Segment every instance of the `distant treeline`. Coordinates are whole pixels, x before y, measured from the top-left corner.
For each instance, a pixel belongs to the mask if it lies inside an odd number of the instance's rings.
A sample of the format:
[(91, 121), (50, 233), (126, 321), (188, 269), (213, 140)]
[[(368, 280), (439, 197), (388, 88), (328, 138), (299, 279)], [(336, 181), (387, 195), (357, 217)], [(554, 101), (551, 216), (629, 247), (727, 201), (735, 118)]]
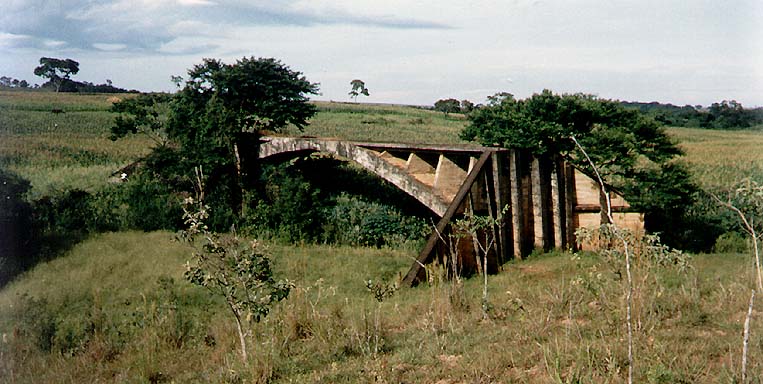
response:
[(637, 109), (661, 123), (670, 126), (716, 129), (745, 129), (763, 125), (763, 108), (745, 109), (741, 104), (734, 100), (729, 101), (725, 100), (719, 103), (714, 103), (708, 107), (686, 105), (682, 107), (670, 104), (664, 104), (656, 102), (647, 103), (639, 102), (621, 102), (625, 107)]
[[(63, 79), (59, 92), (80, 93), (140, 93), (136, 90), (129, 90), (114, 86), (109, 79), (104, 84), (96, 84), (89, 82), (82, 82), (69, 79)], [(32, 89), (56, 91), (56, 85), (51, 81), (47, 81), (41, 85), (37, 84), (32, 85), (25, 80), (21, 80), (6, 76), (0, 76), (0, 89)]]

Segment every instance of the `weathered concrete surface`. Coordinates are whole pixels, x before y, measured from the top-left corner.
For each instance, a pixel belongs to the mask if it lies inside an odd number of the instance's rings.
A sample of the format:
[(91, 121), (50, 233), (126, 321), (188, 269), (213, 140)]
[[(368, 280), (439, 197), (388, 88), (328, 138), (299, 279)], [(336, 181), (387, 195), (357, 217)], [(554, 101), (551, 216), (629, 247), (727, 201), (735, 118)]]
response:
[(437, 193), (444, 197), (445, 201), (452, 201), (465, 179), (466, 179), (467, 171), (461, 168), (444, 154), (441, 154), (436, 169), (434, 180), (434, 188)]
[[(356, 163), (396, 186), (416, 199), (433, 211), (437, 215), (442, 218), (450, 203), (434, 192), (431, 188), (415, 178), (400, 167), (400, 163), (390, 159), (390, 155), (377, 152), (357, 145), (351, 142), (311, 138), (266, 137), (261, 144), (259, 150), (259, 158), (267, 158), (279, 154), (297, 152), (319, 152), (332, 154)], [(401, 165), (405, 167), (405, 160)]]

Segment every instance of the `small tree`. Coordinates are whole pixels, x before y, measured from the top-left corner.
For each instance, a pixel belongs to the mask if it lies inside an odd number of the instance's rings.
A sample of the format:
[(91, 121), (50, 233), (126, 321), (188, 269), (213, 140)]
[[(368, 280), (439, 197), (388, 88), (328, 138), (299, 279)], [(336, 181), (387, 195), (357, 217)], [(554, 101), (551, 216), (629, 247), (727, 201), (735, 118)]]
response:
[(186, 264), (185, 278), (192, 283), (203, 287), (215, 294), (223, 297), (236, 322), (240, 346), (240, 353), (243, 363), (248, 360), (247, 355), (246, 338), (250, 331), (245, 329), (251, 321), (258, 322), (267, 315), (273, 304), (286, 298), (293, 286), (288, 280), (275, 281), (267, 252), (259, 242), (245, 240), (235, 234), (221, 235), (210, 231), (204, 222), (208, 215), (208, 207), (204, 205), (202, 200), (195, 200), (189, 197), (184, 203), (184, 218), (188, 229), (181, 232), (181, 236), (195, 246), (197, 250), (193, 255), (194, 262)]
[(77, 74), (79, 70), (79, 63), (71, 59), (62, 59), (43, 57), (39, 60), (40, 65), (34, 69), (34, 75), (46, 78), (56, 87), (56, 92), (59, 92), (61, 86), (64, 82), (69, 80), (71, 76)]
[(369, 92), (365, 85), (364, 81), (357, 79), (355, 79), (350, 82), (351, 86), (351, 91), (348, 93), (356, 102), (359, 95), (369, 96)]

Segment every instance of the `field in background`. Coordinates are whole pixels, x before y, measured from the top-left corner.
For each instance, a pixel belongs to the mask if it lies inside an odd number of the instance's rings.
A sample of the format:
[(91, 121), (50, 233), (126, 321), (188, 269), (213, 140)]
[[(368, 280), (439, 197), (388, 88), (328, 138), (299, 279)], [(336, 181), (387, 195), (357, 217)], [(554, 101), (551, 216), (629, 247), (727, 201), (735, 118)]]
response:
[(334, 138), (357, 141), (369, 141), (442, 144), (465, 143), (457, 137), (467, 122), (462, 114), (448, 114), (409, 106), (316, 102), (320, 113), (310, 120), (310, 125), (301, 133), (292, 128), (288, 133), (312, 136)]
[(752, 177), (760, 181), (763, 180), (763, 140), (763, 130), (759, 131), (748, 130), (740, 131), (726, 131), (686, 128), (669, 128), (668, 133), (678, 141), (680, 147), (686, 151), (685, 160), (689, 165), (698, 182), (705, 188), (727, 188), (734, 185), (743, 178)]
[(109, 139), (109, 130), (114, 118), (108, 110), (114, 100), (126, 96), (99, 95), (57, 94), (50, 92), (0, 91), (0, 166), (17, 173), (31, 182), (33, 197), (76, 188), (92, 191), (103, 185), (112, 173), (149, 152), (152, 143), (146, 137), (136, 136), (115, 142)]

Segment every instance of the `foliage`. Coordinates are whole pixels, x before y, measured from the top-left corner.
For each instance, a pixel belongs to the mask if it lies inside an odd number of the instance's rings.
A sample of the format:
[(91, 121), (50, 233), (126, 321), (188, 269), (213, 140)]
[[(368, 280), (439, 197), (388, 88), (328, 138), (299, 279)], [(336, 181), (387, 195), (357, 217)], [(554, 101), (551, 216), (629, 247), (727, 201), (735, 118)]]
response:
[(452, 98), (447, 99), (442, 99), (435, 102), (434, 106), (434, 110), (442, 112), (446, 115), (450, 113), (457, 113), (461, 112), (461, 102)]
[(26, 200), (27, 195), (31, 187), (28, 181), (13, 173), (0, 168), (0, 287), (7, 283), (11, 278), (30, 265), (30, 258), (33, 253), (33, 232), (30, 230), (32, 226), (32, 208)]
[(0, 89), (5, 88), (30, 88), (29, 83), (25, 80), (21, 80), (13, 78), (6, 76), (2, 76), (0, 79)]
[(188, 228), (181, 232), (182, 237), (193, 244), (197, 241), (201, 242), (193, 256), (194, 264), (187, 263), (185, 276), (187, 280), (196, 285), (202, 286), (217, 295), (222, 296), (236, 321), (239, 335), (242, 359), (246, 362), (247, 358), (244, 325), (250, 321), (258, 322), (268, 314), (273, 304), (286, 298), (293, 286), (288, 280), (275, 281), (268, 256), (258, 241), (246, 241), (235, 234), (221, 235), (210, 231), (203, 221), (207, 218), (207, 208), (201, 200), (197, 203), (190, 197), (183, 202), (184, 218)]
[[(264, 166), (260, 183), (262, 188), (261, 199), (254, 202), (248, 210), (241, 228), (262, 237), (270, 237), (292, 242), (320, 242), (334, 244), (368, 246), (401, 246), (418, 242), (426, 235), (427, 225), (420, 204), (396, 188), (385, 183), (376, 176), (356, 167), (332, 159), (320, 157), (305, 157), (282, 164)], [(396, 201), (391, 206), (387, 201)]]
[(307, 125), (307, 120), (315, 114), (316, 108), (307, 102), (307, 95), (317, 93), (318, 85), (307, 81), (300, 72), (294, 71), (277, 60), (269, 58), (252, 58), (241, 58), (233, 64), (225, 64), (217, 60), (208, 59), (189, 70), (185, 85), (173, 100), (168, 130), (171, 137), (178, 140), (187, 150), (204, 149), (208, 147), (231, 146), (240, 134), (262, 130), (277, 131), (291, 124), (301, 128)]
[(758, 110), (756, 115), (754, 110), (745, 110), (743, 106), (734, 100), (724, 100), (719, 103), (714, 103), (708, 108), (705, 120), (699, 125), (704, 128), (725, 129), (732, 129), (747, 128), (754, 124), (758, 124), (763, 123), (763, 111)]
[(62, 83), (70, 79), (71, 76), (77, 74), (79, 71), (79, 63), (71, 59), (60, 59), (56, 58), (42, 57), (39, 61), (40, 65), (34, 69), (34, 75), (46, 78), (55, 86), (57, 92), (60, 90)]
[(351, 86), (351, 91), (348, 93), (356, 102), (359, 95), (369, 96), (369, 91), (366, 87), (364, 81), (357, 79), (355, 79), (350, 82)]
[(128, 98), (117, 102), (112, 105), (110, 111), (119, 114), (115, 119), (114, 126), (111, 127), (111, 139), (116, 140), (130, 134), (134, 134), (139, 133), (147, 135), (159, 144), (166, 144), (166, 134), (164, 131), (164, 126), (166, 115), (167, 104), (171, 98), (170, 94), (153, 93), (149, 94), (141, 94), (135, 98)]
[(535, 154), (560, 153), (578, 167), (592, 173), (591, 167), (570, 138), (574, 136), (587, 151), (606, 183), (623, 193), (633, 208), (645, 212), (647, 216), (660, 218), (646, 222), (650, 231), (667, 232), (677, 227), (660, 219), (666, 217), (680, 219), (682, 210), (691, 202), (696, 187), (691, 180), (685, 166), (674, 161), (682, 152), (659, 125), (636, 111), (626, 109), (616, 102), (597, 98), (591, 95), (573, 94), (556, 95), (547, 90), (523, 100), (518, 100), (509, 94), (501, 94), (491, 97), (489, 105), (475, 111), (469, 115), (470, 125), (461, 133), (464, 139), (477, 140), (486, 145), (495, 145), (528, 150)]
[[(318, 85), (307, 81), (301, 73), (293, 70), (276, 59), (253, 58), (241, 58), (233, 64), (225, 64), (218, 60), (207, 59), (189, 70), (185, 86), (173, 96), (166, 129), (169, 137), (180, 145), (180, 154), (188, 169), (200, 165), (208, 174), (219, 178), (209, 180), (208, 196), (227, 203), (229, 207), (242, 213), (244, 196), (257, 177), (250, 178), (248, 174), (256, 175), (256, 152), (243, 149), (256, 145), (261, 130), (278, 131), (290, 124), (302, 129), (316, 112), (316, 108), (307, 102), (308, 95), (317, 93)], [(216, 209), (223, 209), (209, 199), (209, 203)]]
[(385, 246), (397, 246), (418, 241), (425, 237), (429, 228), (425, 220), (415, 217), (403, 215), (392, 207), (373, 202), (369, 202), (361, 198), (343, 193), (336, 197), (323, 211), (322, 237), (323, 241), (333, 244), (380, 247)]
[(686, 127), (729, 130), (734, 129), (744, 129), (758, 126), (763, 123), (763, 108), (745, 109), (741, 104), (734, 100), (724, 100), (712, 104), (708, 107), (686, 105), (682, 107), (670, 104), (627, 102), (620, 102), (625, 107), (639, 110), (662, 124), (675, 127)]
[(462, 113), (468, 113), (472, 112), (475, 108), (477, 108), (474, 103), (467, 99), (465, 99), (460, 101), (460, 109)]

